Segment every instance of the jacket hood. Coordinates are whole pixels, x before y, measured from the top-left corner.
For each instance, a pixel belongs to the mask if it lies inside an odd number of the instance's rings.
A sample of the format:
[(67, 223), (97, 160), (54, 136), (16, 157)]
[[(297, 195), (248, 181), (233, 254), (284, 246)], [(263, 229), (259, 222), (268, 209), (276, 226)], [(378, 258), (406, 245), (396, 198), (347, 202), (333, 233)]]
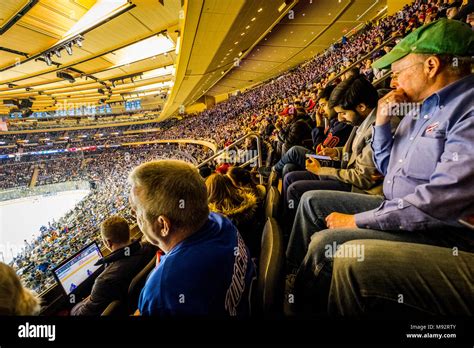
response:
[(257, 199), (255, 195), (247, 191), (243, 191), (242, 196), (244, 199), (240, 205), (236, 206), (217, 207), (215, 203), (209, 203), (209, 208), (212, 212), (216, 212), (226, 216), (236, 224), (243, 223), (249, 221), (254, 218), (257, 210)]

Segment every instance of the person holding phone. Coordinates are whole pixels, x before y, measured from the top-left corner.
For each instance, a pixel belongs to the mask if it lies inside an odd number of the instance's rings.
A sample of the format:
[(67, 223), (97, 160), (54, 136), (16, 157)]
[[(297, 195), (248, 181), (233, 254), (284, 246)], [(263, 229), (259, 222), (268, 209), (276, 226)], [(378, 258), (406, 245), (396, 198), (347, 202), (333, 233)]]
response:
[[(338, 121), (337, 114), (334, 110), (334, 105), (337, 104), (341, 94), (341, 90), (335, 90), (335, 85), (329, 85), (322, 91), (318, 101), (316, 120), (316, 127), (311, 130), (311, 135), (315, 152), (317, 153), (323, 149), (338, 146), (343, 146), (346, 142), (352, 130), (351, 126), (345, 123)], [(272, 171), (278, 176), (284, 178), (287, 173), (297, 170), (304, 170), (305, 166), (305, 155), (314, 151), (302, 146), (294, 146), (289, 149), (273, 167), (263, 167), (259, 169), (260, 174), (268, 177)], [(282, 127), (277, 124), (276, 128)]]
[[(474, 238), (470, 229), (458, 220), (474, 214), (474, 192), (471, 187), (474, 177), (474, 88), (474, 75), (471, 71), (471, 57), (474, 53), (474, 33), (466, 23), (454, 20), (441, 19), (417, 29), (402, 40), (391, 52), (375, 62), (373, 67), (382, 68), (390, 66), (397, 79), (397, 89), (384, 96), (378, 103), (372, 146), (376, 167), (384, 175), (383, 196), (371, 196), (345, 192), (325, 191), (312, 191), (304, 194), (299, 205), (292, 231), (291, 245), (287, 250), (287, 258), (299, 266), (292, 291), (302, 310), (308, 310), (313, 313), (327, 310), (327, 301), (332, 272), (332, 256), (324, 252), (327, 245), (339, 245), (353, 240), (372, 239), (443, 246), (469, 252), (474, 252)], [(396, 110), (408, 103), (413, 106), (400, 123), (393, 137), (390, 122)], [(410, 271), (391, 262), (392, 271), (400, 275)], [(423, 284), (408, 281), (401, 286), (406, 289), (415, 289)], [(391, 296), (381, 292), (380, 297)], [(374, 264), (376, 268), (387, 265)]]
[[(365, 77), (361, 76), (343, 81), (336, 88), (343, 90), (342, 97), (339, 103), (334, 108), (340, 120), (354, 127), (345, 146), (329, 149), (324, 149), (317, 155), (308, 154), (306, 161), (306, 171), (297, 171), (289, 173), (284, 180), (284, 185), (286, 212), (286, 221), (292, 223), (296, 209), (303, 194), (308, 191), (315, 190), (331, 190), (375, 194), (382, 194), (380, 175), (373, 161), (373, 153), (370, 144), (372, 137), (372, 126), (375, 122), (376, 108), (378, 97), (376, 90)], [(340, 168), (329, 167), (323, 164), (328, 159), (340, 162)], [(394, 131), (399, 119), (394, 117), (392, 130)]]

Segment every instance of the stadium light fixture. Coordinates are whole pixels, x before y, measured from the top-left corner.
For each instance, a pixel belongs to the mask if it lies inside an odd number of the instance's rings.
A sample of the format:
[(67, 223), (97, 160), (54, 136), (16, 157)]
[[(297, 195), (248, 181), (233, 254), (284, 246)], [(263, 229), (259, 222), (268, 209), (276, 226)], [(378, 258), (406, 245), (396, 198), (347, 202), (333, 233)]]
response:
[(80, 48), (82, 48), (83, 44), (82, 45), (83, 38), (84, 37), (80, 36), (78, 38), (74, 40), (74, 42), (76, 45), (77, 46)]
[(175, 53), (178, 55), (180, 51), (180, 46), (181, 36), (178, 34), (176, 45), (175, 49)]
[(164, 81), (166, 82), (162, 82), (148, 85), (138, 87), (133, 90), (133, 92), (147, 91), (148, 90), (160, 88), (170, 87), (170, 88), (172, 87), (174, 83), (171, 81)]
[(107, 59), (112, 61), (115, 64), (114, 67), (133, 63), (141, 60), (150, 58), (154, 56), (160, 55), (173, 50), (175, 44), (168, 37), (160, 33), (159, 35), (148, 38), (130, 45), (106, 55)]
[(148, 71), (143, 73), (141, 76), (146, 79), (152, 78), (169, 75), (172, 75), (173, 71), (173, 66), (171, 65)]
[(70, 43), (67, 43), (64, 47), (68, 54), (69, 55), (71, 56), (73, 52), (72, 51), (72, 46), (73, 46), (72, 42), (68, 42)]
[(43, 58), (44, 58), (45, 61), (48, 66), (51, 66), (52, 64), (51, 54), (49, 53), (45, 53)]
[(86, 13), (86, 14), (79, 19), (65, 34), (63, 37), (66, 38), (74, 36), (90, 28), (104, 20), (114, 15), (125, 7), (129, 5), (127, 0), (98, 0)]

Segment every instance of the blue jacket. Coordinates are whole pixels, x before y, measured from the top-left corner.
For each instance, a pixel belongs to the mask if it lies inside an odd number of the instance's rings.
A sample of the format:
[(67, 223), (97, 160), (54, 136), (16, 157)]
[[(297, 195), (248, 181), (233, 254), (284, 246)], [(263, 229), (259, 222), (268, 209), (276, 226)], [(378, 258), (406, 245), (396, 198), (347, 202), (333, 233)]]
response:
[(141, 293), (138, 306), (141, 315), (178, 316), (245, 316), (249, 315), (250, 293), (251, 284), (255, 276), (255, 268), (247, 248), (236, 228), (227, 218), (215, 213), (210, 213), (208, 220), (200, 230), (177, 245), (168, 253), (161, 257), (159, 265), (152, 271)]

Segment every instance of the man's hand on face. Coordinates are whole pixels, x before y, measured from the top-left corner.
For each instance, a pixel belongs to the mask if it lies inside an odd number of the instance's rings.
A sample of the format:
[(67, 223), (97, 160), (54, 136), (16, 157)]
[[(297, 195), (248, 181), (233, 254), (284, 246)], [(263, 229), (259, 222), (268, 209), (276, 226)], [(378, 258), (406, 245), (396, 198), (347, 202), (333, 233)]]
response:
[(306, 159), (306, 170), (310, 171), (312, 173), (317, 175), (321, 166), (318, 160), (310, 157)]
[(316, 112), (315, 118), (316, 122), (316, 126), (319, 127), (323, 127), (324, 125), (324, 112), (323, 112), (318, 108)]
[(355, 215), (346, 214), (334, 212), (332, 213), (326, 217), (326, 224), (329, 229), (344, 228), (357, 228), (357, 226), (355, 222)]
[(380, 126), (386, 124), (390, 122), (390, 117), (399, 115), (392, 115), (392, 109), (398, 104), (404, 103), (409, 101), (407, 95), (403, 89), (400, 88), (390, 92), (378, 101), (376, 120), (375, 125)]

